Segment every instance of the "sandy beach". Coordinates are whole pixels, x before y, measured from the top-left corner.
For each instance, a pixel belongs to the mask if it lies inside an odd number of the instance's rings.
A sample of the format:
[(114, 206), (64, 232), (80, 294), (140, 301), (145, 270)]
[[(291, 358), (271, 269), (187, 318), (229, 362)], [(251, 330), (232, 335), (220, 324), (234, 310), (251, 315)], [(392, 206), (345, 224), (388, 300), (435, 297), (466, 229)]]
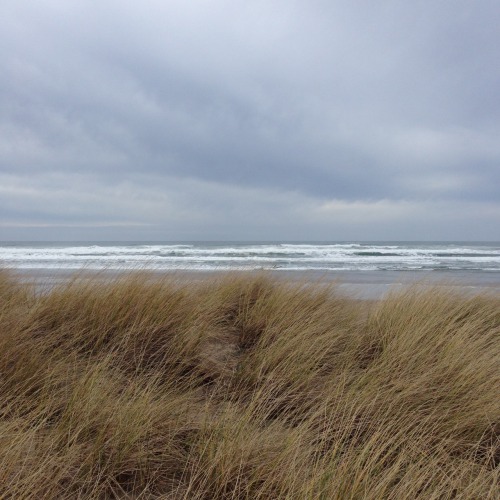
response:
[[(500, 273), (496, 272), (450, 271), (434, 271), (430, 272), (410, 271), (337, 271), (333, 272), (315, 271), (254, 271), (232, 272), (244, 276), (249, 276), (260, 273), (264, 273), (279, 281), (300, 282), (313, 284), (327, 284), (336, 283), (336, 289), (345, 296), (367, 300), (376, 300), (381, 299), (391, 291), (399, 291), (409, 286), (417, 284), (424, 287), (437, 287), (458, 290), (468, 294), (500, 294)], [(129, 273), (131, 271), (102, 270), (98, 271), (86, 270), (78, 271), (46, 269), (36, 269), (32, 270), (12, 270), (23, 282), (35, 284), (38, 289), (48, 289), (72, 279), (76, 276), (102, 280), (112, 280)], [(144, 271), (154, 278), (160, 278), (165, 277), (177, 280), (196, 282), (219, 278), (228, 273), (223, 271), (184, 271)]]

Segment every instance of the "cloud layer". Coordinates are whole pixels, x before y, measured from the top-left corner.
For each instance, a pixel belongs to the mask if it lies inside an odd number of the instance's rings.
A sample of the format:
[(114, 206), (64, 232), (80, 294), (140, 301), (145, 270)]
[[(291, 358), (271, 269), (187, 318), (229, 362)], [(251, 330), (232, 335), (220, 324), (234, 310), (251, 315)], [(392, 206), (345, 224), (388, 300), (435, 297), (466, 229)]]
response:
[(287, 239), (291, 240), (394, 239), (500, 239), (500, 32), (500, 7), (497, 1), (349, 2), (304, 1), (246, 2), (223, 1), (67, 2), (53, 0), (40, 3), (6, 0), (0, 25), (0, 56), (4, 64), (0, 79), (0, 239)]

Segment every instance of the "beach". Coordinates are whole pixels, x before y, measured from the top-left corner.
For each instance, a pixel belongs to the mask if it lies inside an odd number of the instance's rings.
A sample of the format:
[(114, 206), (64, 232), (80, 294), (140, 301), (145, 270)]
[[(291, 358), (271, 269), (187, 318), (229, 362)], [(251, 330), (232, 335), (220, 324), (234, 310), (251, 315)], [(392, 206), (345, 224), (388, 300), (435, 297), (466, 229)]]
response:
[(28, 2), (4, 0), (1, 9), (0, 136), (0, 499), (210, 500), (500, 500), (500, 28), (500, 1), (339, 2), (315, 1)]
[(81, 273), (101, 279), (108, 279), (134, 271), (147, 272), (156, 277), (168, 276), (183, 280), (198, 281), (221, 276), (227, 272), (245, 275), (264, 272), (281, 281), (327, 284), (335, 282), (337, 290), (347, 296), (370, 300), (383, 298), (389, 292), (403, 289), (407, 286), (417, 283), (427, 286), (457, 287), (470, 294), (497, 292), (500, 288), (500, 244), (493, 242), (339, 242), (172, 242), (74, 242), (12, 243), (0, 245), (0, 264), (14, 271), (26, 282), (33, 282), (40, 288), (50, 287)]
[[(282, 271), (264, 270), (266, 271), (232, 271), (245, 277), (260, 273), (268, 274), (279, 281), (295, 283), (299, 282), (315, 285), (335, 284), (336, 290), (347, 297), (371, 300), (381, 299), (389, 293), (400, 291), (412, 285), (418, 284), (423, 287), (439, 287), (445, 289), (458, 290), (468, 294), (500, 294), (500, 273), (490, 272), (479, 273), (475, 271), (462, 271), (446, 272), (432, 271), (426, 272), (412, 271)], [(76, 276), (91, 278), (107, 281), (115, 279), (121, 275), (125, 275), (134, 271), (104, 270), (80, 270), (48, 269), (13, 270), (22, 282), (34, 284), (39, 290), (48, 289), (68, 281)], [(167, 278), (190, 282), (197, 282), (220, 278), (229, 271), (158, 271), (144, 270), (153, 278)]]

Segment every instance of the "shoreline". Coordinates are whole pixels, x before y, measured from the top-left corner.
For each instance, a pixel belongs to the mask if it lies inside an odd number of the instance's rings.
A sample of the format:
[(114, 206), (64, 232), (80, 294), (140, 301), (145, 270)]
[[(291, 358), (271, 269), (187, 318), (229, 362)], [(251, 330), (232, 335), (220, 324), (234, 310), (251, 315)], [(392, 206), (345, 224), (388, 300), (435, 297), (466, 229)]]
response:
[(245, 276), (260, 274), (268, 275), (280, 282), (302, 283), (310, 285), (327, 285), (335, 283), (337, 289), (342, 295), (363, 300), (381, 300), (389, 293), (402, 290), (410, 286), (415, 285), (432, 288), (436, 287), (458, 291), (473, 295), (484, 294), (500, 295), (500, 273), (492, 272), (462, 271), (290, 271), (279, 270), (221, 271), (197, 271), (183, 270), (163, 271), (143, 269), (119, 270), (104, 269), (100, 270), (82, 269), (78, 270), (56, 269), (9, 269), (23, 283), (33, 284), (39, 290), (49, 289), (75, 278), (106, 280), (113, 280), (137, 272), (142, 272), (158, 279), (164, 278), (178, 280), (182, 282), (197, 282), (220, 278), (229, 274)]

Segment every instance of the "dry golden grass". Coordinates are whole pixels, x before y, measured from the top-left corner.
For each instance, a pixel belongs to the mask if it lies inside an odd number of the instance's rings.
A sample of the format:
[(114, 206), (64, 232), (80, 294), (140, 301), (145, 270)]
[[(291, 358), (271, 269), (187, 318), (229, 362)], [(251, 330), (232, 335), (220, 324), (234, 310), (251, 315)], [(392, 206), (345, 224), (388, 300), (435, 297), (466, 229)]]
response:
[(435, 289), (412, 288), (374, 304), (343, 298), (332, 288), (276, 283), (267, 275), (230, 276), (197, 283), (152, 279), (146, 274), (129, 275), (112, 281), (78, 278), (42, 294), (3, 271), (0, 275), (0, 498), (131, 498), (212, 499), (218, 498), (375, 499), (454, 498), (489, 499), (500, 498), (500, 298), (482, 296), (471, 298)]

